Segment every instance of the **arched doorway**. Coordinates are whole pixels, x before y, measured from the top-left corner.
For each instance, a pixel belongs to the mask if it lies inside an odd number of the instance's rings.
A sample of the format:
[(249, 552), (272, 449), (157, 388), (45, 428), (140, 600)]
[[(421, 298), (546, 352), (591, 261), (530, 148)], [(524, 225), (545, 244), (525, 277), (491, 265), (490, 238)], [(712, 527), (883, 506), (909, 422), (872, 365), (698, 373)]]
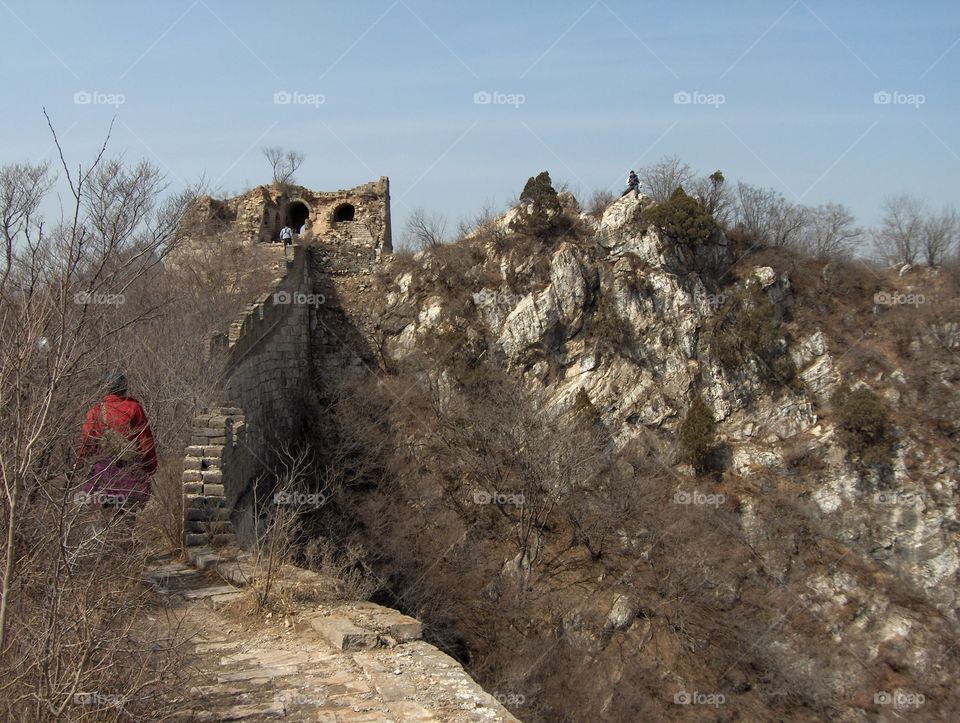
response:
[(344, 203), (339, 205), (334, 209), (333, 216), (333, 222), (337, 223), (345, 221), (353, 221), (355, 217), (355, 207), (349, 203)]
[(306, 223), (309, 218), (309, 209), (304, 202), (297, 201), (290, 204), (287, 209), (286, 216), (286, 223), (292, 228), (295, 233), (299, 233), (302, 226)]

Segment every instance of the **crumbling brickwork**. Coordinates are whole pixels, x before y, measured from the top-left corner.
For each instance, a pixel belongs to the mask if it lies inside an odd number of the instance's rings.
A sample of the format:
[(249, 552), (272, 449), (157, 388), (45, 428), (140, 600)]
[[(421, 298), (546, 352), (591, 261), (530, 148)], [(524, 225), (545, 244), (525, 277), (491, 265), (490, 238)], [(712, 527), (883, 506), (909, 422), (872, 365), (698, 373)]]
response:
[(201, 546), (224, 546), (235, 542), (224, 482), (225, 474), (230, 468), (230, 459), (243, 434), (244, 417), (239, 408), (228, 406), (214, 406), (194, 418), (190, 442), (186, 450), (182, 473), (184, 501), (184, 544), (186, 548)]
[(203, 243), (204, 239), (219, 234), (234, 236), (245, 244), (278, 242), (280, 230), (288, 224), (293, 230), (297, 241), (305, 243), (323, 243), (354, 258), (360, 257), (364, 263), (378, 260), (382, 254), (392, 252), (389, 178), (385, 177), (353, 188), (327, 192), (315, 191), (301, 186), (283, 185), (262, 185), (234, 198), (218, 200), (206, 195), (195, 200), (186, 214), (182, 228), (190, 243)]

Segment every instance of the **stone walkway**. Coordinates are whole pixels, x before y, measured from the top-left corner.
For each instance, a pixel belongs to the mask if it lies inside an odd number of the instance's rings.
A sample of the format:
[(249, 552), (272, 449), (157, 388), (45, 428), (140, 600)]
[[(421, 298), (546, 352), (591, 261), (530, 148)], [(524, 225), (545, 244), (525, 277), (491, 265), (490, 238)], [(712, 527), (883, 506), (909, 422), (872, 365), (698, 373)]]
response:
[[(144, 581), (167, 599), (176, 618), (184, 620), (190, 640), (189, 658), (197, 682), (183, 702), (181, 720), (220, 721), (242, 720), (345, 721), (517, 721), (510, 713), (472, 679), (456, 661), (422, 640), (419, 621), (373, 603), (321, 604), (299, 602), (291, 612), (263, 618), (223, 610), (227, 605), (241, 606), (249, 594), (231, 582), (246, 583), (258, 574), (248, 560), (221, 562), (211, 554), (200, 561), (201, 571), (178, 561), (158, 560), (144, 574)], [(301, 586), (321, 576), (293, 568), (292, 575)]]

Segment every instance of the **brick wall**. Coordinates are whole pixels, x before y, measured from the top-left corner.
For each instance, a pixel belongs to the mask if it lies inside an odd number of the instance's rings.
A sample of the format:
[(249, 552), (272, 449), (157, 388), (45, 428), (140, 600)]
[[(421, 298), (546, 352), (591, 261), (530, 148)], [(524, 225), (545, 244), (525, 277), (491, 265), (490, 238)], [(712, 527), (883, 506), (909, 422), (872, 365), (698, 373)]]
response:
[(229, 328), (226, 347), (211, 351), (211, 363), (221, 363), (224, 368), (222, 387), (229, 401), (211, 405), (194, 419), (191, 440), (184, 461), (184, 536), (186, 547), (229, 544), (235, 538), (230, 518), (255, 481), (272, 476), (279, 446), (294, 434), (299, 424), (297, 403), (308, 384), (311, 366), (309, 336), (311, 314), (322, 300), (313, 294), (313, 284), (305, 247), (292, 246), (282, 274), (272, 281), (268, 289)]

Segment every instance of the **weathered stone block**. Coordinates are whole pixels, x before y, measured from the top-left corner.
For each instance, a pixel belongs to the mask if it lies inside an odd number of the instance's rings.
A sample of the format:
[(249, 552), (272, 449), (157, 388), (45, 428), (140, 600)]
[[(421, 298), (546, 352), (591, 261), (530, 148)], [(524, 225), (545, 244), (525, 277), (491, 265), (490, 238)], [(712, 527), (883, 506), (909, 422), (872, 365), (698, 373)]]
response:
[(400, 643), (422, 639), (422, 623), (414, 618), (398, 613), (394, 615), (384, 616), (379, 622), (385, 624), (387, 633), (395, 640)]
[(207, 533), (211, 531), (208, 528), (208, 524), (206, 521), (198, 520), (187, 520), (184, 524), (184, 529), (186, 533)]
[(218, 427), (194, 427), (191, 434), (195, 437), (214, 437), (225, 434), (223, 425)]
[(204, 468), (205, 466), (202, 459), (198, 457), (189, 456), (184, 459), (183, 466), (184, 470), (199, 470)]
[(184, 517), (185, 521), (203, 521), (211, 519), (212, 515), (210, 510), (193, 508), (188, 508), (184, 510)]
[(203, 492), (206, 497), (214, 496), (221, 497), (225, 495), (225, 490), (222, 484), (205, 484), (203, 486)]
[(182, 480), (185, 482), (191, 482), (198, 481), (202, 480), (202, 475), (199, 469), (195, 470), (188, 470), (182, 473)]
[(210, 509), (225, 506), (225, 499), (220, 496), (211, 497), (206, 495), (196, 495), (184, 494), (184, 508)]
[(184, 483), (184, 494), (198, 495), (203, 493), (203, 485), (201, 481), (192, 481)]
[(209, 535), (196, 533), (187, 533), (184, 537), (186, 546), (190, 547), (206, 545), (209, 543)]
[(317, 616), (310, 619), (310, 625), (336, 649), (346, 651), (362, 650), (377, 647), (379, 638), (375, 632), (362, 629), (358, 627), (345, 618), (334, 616)]

